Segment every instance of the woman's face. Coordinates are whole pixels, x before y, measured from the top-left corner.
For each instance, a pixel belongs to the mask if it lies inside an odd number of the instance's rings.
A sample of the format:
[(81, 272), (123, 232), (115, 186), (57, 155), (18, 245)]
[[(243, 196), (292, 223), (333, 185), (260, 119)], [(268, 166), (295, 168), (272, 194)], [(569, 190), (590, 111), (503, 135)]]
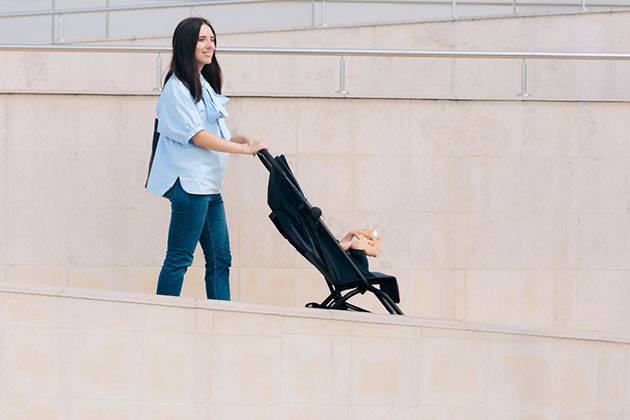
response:
[(203, 24), (200, 29), (196, 48), (195, 53), (195, 57), (199, 70), (204, 66), (211, 63), (213, 55), (215, 51), (215, 36), (211, 28), (207, 25)]

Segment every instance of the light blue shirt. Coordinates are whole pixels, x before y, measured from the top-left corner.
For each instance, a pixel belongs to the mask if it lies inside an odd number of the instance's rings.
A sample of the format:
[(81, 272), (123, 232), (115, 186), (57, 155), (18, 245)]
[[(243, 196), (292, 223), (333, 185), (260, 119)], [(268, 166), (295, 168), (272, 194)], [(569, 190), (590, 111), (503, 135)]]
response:
[(165, 85), (157, 106), (159, 140), (146, 189), (153, 194), (162, 195), (172, 187), (179, 177), (182, 189), (191, 194), (213, 194), (220, 193), (228, 157), (227, 153), (212, 151), (196, 146), (191, 140), (194, 135), (203, 130), (229, 141), (231, 135), (224, 120), (228, 115), (224, 106), (230, 100), (226, 96), (217, 94), (206, 80), (200, 76), (202, 85), (202, 99), (196, 103), (188, 88), (173, 74)]

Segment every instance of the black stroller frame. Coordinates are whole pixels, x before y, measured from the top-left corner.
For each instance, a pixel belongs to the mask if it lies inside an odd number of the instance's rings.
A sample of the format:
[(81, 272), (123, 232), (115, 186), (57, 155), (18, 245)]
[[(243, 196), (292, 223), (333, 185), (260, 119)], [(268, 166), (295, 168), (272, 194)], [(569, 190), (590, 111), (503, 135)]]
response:
[[(256, 154), (270, 173), (270, 184), (274, 169), (290, 189), (294, 197), (299, 197), (299, 203), (297, 207), (302, 217), (311, 229), (323, 234), (330, 243), (337, 248), (332, 250), (336, 258), (340, 258), (341, 263), (351, 270), (351, 276), (356, 280), (340, 282), (332, 275), (323, 270), (310, 260), (282, 230), (274, 218), (275, 210), (270, 217), (280, 232), (288, 241), (324, 275), (330, 293), (320, 304), (312, 302), (306, 305), (307, 307), (370, 312), (347, 301), (358, 294), (370, 292), (376, 297), (390, 314), (404, 315), (397, 305), (399, 301), (397, 284), (395, 278), (381, 273), (370, 272), (370, 276), (365, 276), (350, 256), (340, 245), (321, 218), (322, 212), (320, 208), (312, 206), (303, 194), (283, 156), (273, 157), (265, 148)], [(394, 290), (391, 296), (382, 289), (387, 282), (391, 286), (388, 288), (392, 291), (392, 283)], [(315, 241), (314, 245), (317, 252), (322, 253), (321, 245)], [(377, 283), (381, 288), (374, 287)]]

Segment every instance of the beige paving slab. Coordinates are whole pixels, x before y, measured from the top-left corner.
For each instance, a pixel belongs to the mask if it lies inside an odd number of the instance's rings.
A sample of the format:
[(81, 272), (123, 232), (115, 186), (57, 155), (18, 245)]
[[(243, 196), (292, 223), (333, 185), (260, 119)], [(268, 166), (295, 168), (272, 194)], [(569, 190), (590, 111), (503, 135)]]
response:
[(142, 399), (155, 402), (192, 403), (202, 404), (208, 402), (210, 398), (210, 380), (212, 372), (212, 337), (204, 335), (184, 334), (175, 334), (168, 332), (148, 332), (144, 334), (142, 345)]
[(555, 415), (551, 410), (546, 411), (526, 410), (507, 410), (487, 409), (487, 418), (495, 420), (502, 419), (535, 419), (542, 420), (553, 419)]
[(136, 402), (86, 399), (73, 399), (70, 400), (70, 419), (75, 420), (102, 420), (114, 418), (124, 420), (135, 420), (139, 419), (140, 407), (140, 403)]
[[(266, 405), (276, 405), (279, 401), (280, 396), (281, 358), (280, 350), (282, 345), (280, 337), (245, 336), (237, 336), (217, 335), (213, 343), (211, 398), (212, 404), (240, 404), (246, 406), (253, 404)], [(239, 372), (234, 372), (232, 366), (240, 366)]]
[[(77, 209), (69, 211), (68, 233), (69, 241), (69, 259), (72, 264), (81, 265), (123, 265), (125, 261), (125, 211), (121, 209), (110, 210), (101, 208), (94, 209)], [(100, 238), (96, 242), (94, 238)]]
[(67, 171), (68, 189), (73, 192), (69, 197), (71, 208), (125, 208), (125, 194), (124, 171), (125, 161), (121, 159), (119, 150), (112, 151), (90, 150), (76, 150), (69, 154)]
[(372, 323), (356, 322), (352, 324), (351, 335), (355, 337), (380, 337), (415, 338), (419, 336), (421, 332), (419, 328), (403, 326), (395, 326), (384, 324)]
[(382, 406), (357, 406), (351, 405), (349, 411), (349, 419), (352, 420), (368, 419), (373, 420), (383, 420), (393, 418), (404, 420), (415, 420), (417, 417), (417, 408)]
[(129, 331), (85, 330), (78, 330), (74, 333), (72, 355), (71, 380), (71, 396), (81, 398), (92, 398), (130, 400), (138, 400), (141, 394), (142, 344), (142, 333)]
[[(627, 280), (626, 271), (598, 271), (581, 272), (576, 278), (576, 287), (575, 320), (576, 324), (598, 330), (618, 329), (626, 332), (626, 328), (620, 320), (624, 318), (628, 308), (624, 301), (624, 296), (627, 296)], [(606, 302), (606, 311), (600, 311), (596, 309), (601, 302)]]
[(484, 213), (457, 213), (454, 223), (456, 227), (455, 235), (458, 239), (454, 244), (454, 261), (457, 268), (463, 266), (475, 269), (484, 269), (491, 267), (496, 270), (512, 270), (520, 268), (522, 261), (523, 234), (524, 226), (521, 214), (512, 212), (498, 213), (482, 212)]
[(214, 330), (215, 334), (235, 335), (255, 335), (280, 336), (282, 331), (282, 318), (278, 316), (267, 316), (260, 314), (249, 314), (229, 312), (220, 312), (215, 314), (214, 319)]
[(141, 318), (143, 322), (143, 329), (150, 331), (192, 332), (195, 328), (195, 318), (194, 313), (186, 308), (180, 307), (176, 307), (149, 305), (141, 305), (139, 309), (141, 313)]
[(11, 325), (4, 327), (2, 341), (2, 393), (6, 396), (29, 398), (36, 394), (38, 398), (51, 398), (60, 399), (69, 397), (70, 369), (70, 359), (72, 344), (72, 329), (53, 329), (45, 327), (31, 327)]
[(515, 325), (520, 324), (521, 306), (522, 275), (520, 271), (511, 270), (498, 272), (481, 270), (466, 271), (465, 277), (466, 287), (466, 319), (473, 322), (499, 323)]
[[(44, 207), (54, 200), (60, 200), (64, 202), (71, 200), (70, 194), (72, 190), (70, 185), (71, 175), (69, 168), (69, 157), (62, 144), (56, 148), (48, 150), (12, 150), (8, 152), (8, 189), (7, 206), (21, 208)], [(40, 194), (34, 195), (30, 192), (40, 190)], [(38, 168), (37, 174), (30, 169), (34, 167)]]
[(464, 299), (465, 291), (465, 272), (457, 270), (415, 270), (410, 273), (410, 285), (408, 297), (403, 298), (408, 302), (408, 309), (406, 313), (413, 316), (418, 316), (430, 318), (456, 318), (462, 315), (465, 308), (465, 303)]
[(353, 324), (349, 322), (337, 321), (321, 319), (303, 318), (283, 317), (282, 321), (283, 335), (285, 338), (288, 334), (305, 335), (341, 336), (347, 336), (351, 334)]
[(121, 266), (71, 266), (68, 275), (68, 286), (73, 287), (94, 289), (115, 290), (120, 291), (125, 290), (125, 285), (124, 276), (125, 268)]
[(523, 209), (523, 185), (522, 181), (523, 163), (521, 157), (480, 157), (475, 156), (455, 159), (453, 173), (455, 187), (452, 195), (454, 199), (454, 210), (462, 212), (517, 212)]
[(630, 206), (630, 193), (624, 180), (628, 179), (628, 159), (611, 157), (607, 158), (597, 158), (585, 157), (577, 161), (580, 177), (578, 188), (578, 201), (579, 209), (585, 212), (594, 213), (624, 213)]
[[(165, 258), (170, 216), (170, 209), (165, 199), (161, 207), (148, 211), (144, 209), (127, 209), (121, 214), (115, 214), (118, 218), (115, 223), (122, 223), (120, 229), (125, 238), (118, 237), (120, 250), (115, 255), (119, 258), (122, 251), (122, 258), (126, 265), (138, 267), (155, 266), (161, 266)], [(195, 265), (203, 264), (203, 258), (195, 255)]]
[(75, 302), (74, 315), (74, 328), (86, 330), (96, 329), (109, 330), (134, 331), (141, 331), (144, 326), (144, 308), (140, 305), (121, 302), (112, 302), (88, 300), (78, 300)]
[(252, 303), (267, 304), (278, 306), (295, 306), (295, 270), (291, 268), (263, 269), (251, 268), (243, 268), (240, 273), (239, 282), (239, 300)]
[(390, 405), (401, 407), (415, 407), (418, 403), (418, 377), (420, 356), (417, 345), (417, 339), (409, 338), (353, 337), (352, 342), (352, 360), (350, 390), (350, 403), (360, 405), (371, 405), (375, 404)]
[(524, 271), (522, 274), (521, 297), (520, 301), (521, 309), (521, 321), (522, 325), (551, 325), (563, 318), (567, 317), (568, 306), (571, 292), (570, 288), (563, 284), (569, 276), (566, 271)]
[(485, 410), (480, 408), (459, 407), (439, 406), (424, 406), (424, 405), (419, 408), (418, 413), (420, 420), (439, 420), (447, 418), (455, 418), (465, 420), (480, 420), (486, 418)]
[(31, 420), (41, 419), (62, 420), (68, 418), (69, 414), (68, 400), (65, 398), (48, 398), (26, 397), (17, 396), (15, 397), (5, 397), (0, 412), (5, 418)]
[(577, 269), (579, 262), (579, 249), (580, 245), (579, 220), (578, 215), (570, 214), (562, 216), (558, 213), (551, 215), (525, 214), (523, 218), (522, 257), (523, 267), (527, 269), (546, 269), (569, 270)]
[(483, 409), (487, 401), (488, 366), (490, 345), (489, 340), (481, 338), (443, 338), (423, 336), (420, 343), (421, 362), (420, 369), (420, 405), (464, 406), (474, 409)]
[(8, 216), (11, 221), (9, 228), (9, 249), (8, 262), (12, 264), (23, 264), (27, 265), (35, 263), (45, 265), (68, 264), (70, 259), (68, 250), (69, 238), (69, 214), (67, 210), (62, 208), (51, 208), (44, 212), (35, 208), (24, 208), (20, 209), (12, 207), (8, 211)]
[(283, 404), (279, 410), (279, 418), (298, 418), (306, 420), (317, 420), (323, 418), (336, 418), (344, 420), (348, 418), (348, 409), (347, 405), (313, 404)]
[(140, 409), (141, 413), (139, 418), (143, 420), (153, 420), (182, 419), (186, 418), (195, 419), (208, 419), (212, 408), (209, 404), (195, 404), (175, 403), (153, 402), (142, 402)]
[(553, 213), (576, 213), (578, 209), (578, 161), (571, 157), (528, 157), (523, 158), (523, 179), (522, 183), (523, 199), (523, 210), (528, 213), (548, 214)]
[(587, 345), (567, 342), (559, 344), (558, 361), (558, 405), (560, 409), (568, 411), (573, 410), (613, 414), (623, 414), (623, 401), (625, 354), (625, 348), (601, 343)]
[(347, 404), (349, 400), (350, 374), (348, 367), (351, 361), (351, 337), (292, 335), (283, 337), (282, 348), (281, 399), (283, 403), (338, 404)]
[(216, 404), (212, 404), (210, 417), (211, 419), (240, 420), (271, 420), (279, 418), (280, 409), (278, 405), (260, 404)]
[(75, 302), (71, 299), (64, 298), (25, 294), (7, 294), (4, 300), (5, 312), (4, 325), (41, 326), (45, 326), (59, 328), (70, 328), (73, 326), (74, 306)]
[(20, 283), (43, 284), (54, 286), (64, 286), (68, 285), (69, 279), (69, 267), (66, 265), (9, 265), (6, 269), (7, 280)]
[(125, 287), (123, 290), (134, 293), (155, 294), (157, 286), (157, 281), (161, 267), (162, 266), (142, 267), (124, 267), (124, 275)]
[(487, 408), (492, 409), (514, 409), (547, 411), (552, 409), (556, 394), (554, 390), (555, 370), (557, 358), (557, 349), (555, 343), (547, 341), (533, 342), (521, 342), (499, 341), (492, 340), (490, 348), (490, 352), (488, 392), (488, 399)]

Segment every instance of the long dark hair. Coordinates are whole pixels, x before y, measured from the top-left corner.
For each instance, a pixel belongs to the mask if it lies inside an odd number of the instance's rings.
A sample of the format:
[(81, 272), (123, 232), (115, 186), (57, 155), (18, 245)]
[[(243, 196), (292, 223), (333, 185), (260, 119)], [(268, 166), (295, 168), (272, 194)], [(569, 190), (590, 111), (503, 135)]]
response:
[[(172, 41), (172, 57), (169, 70), (165, 78), (164, 85), (173, 74), (188, 87), (196, 103), (200, 100), (202, 96), (201, 84), (198, 77), (198, 71), (195, 57), (195, 53), (201, 26), (205, 24), (210, 27), (215, 37), (215, 48), (216, 46), (216, 33), (213, 27), (206, 19), (199, 17), (190, 17), (181, 21), (177, 26), (173, 34)], [(221, 93), (222, 85), (222, 73), (221, 68), (216, 58), (216, 49), (211, 63), (204, 66), (201, 71), (201, 74), (208, 82), (217, 93)]]

